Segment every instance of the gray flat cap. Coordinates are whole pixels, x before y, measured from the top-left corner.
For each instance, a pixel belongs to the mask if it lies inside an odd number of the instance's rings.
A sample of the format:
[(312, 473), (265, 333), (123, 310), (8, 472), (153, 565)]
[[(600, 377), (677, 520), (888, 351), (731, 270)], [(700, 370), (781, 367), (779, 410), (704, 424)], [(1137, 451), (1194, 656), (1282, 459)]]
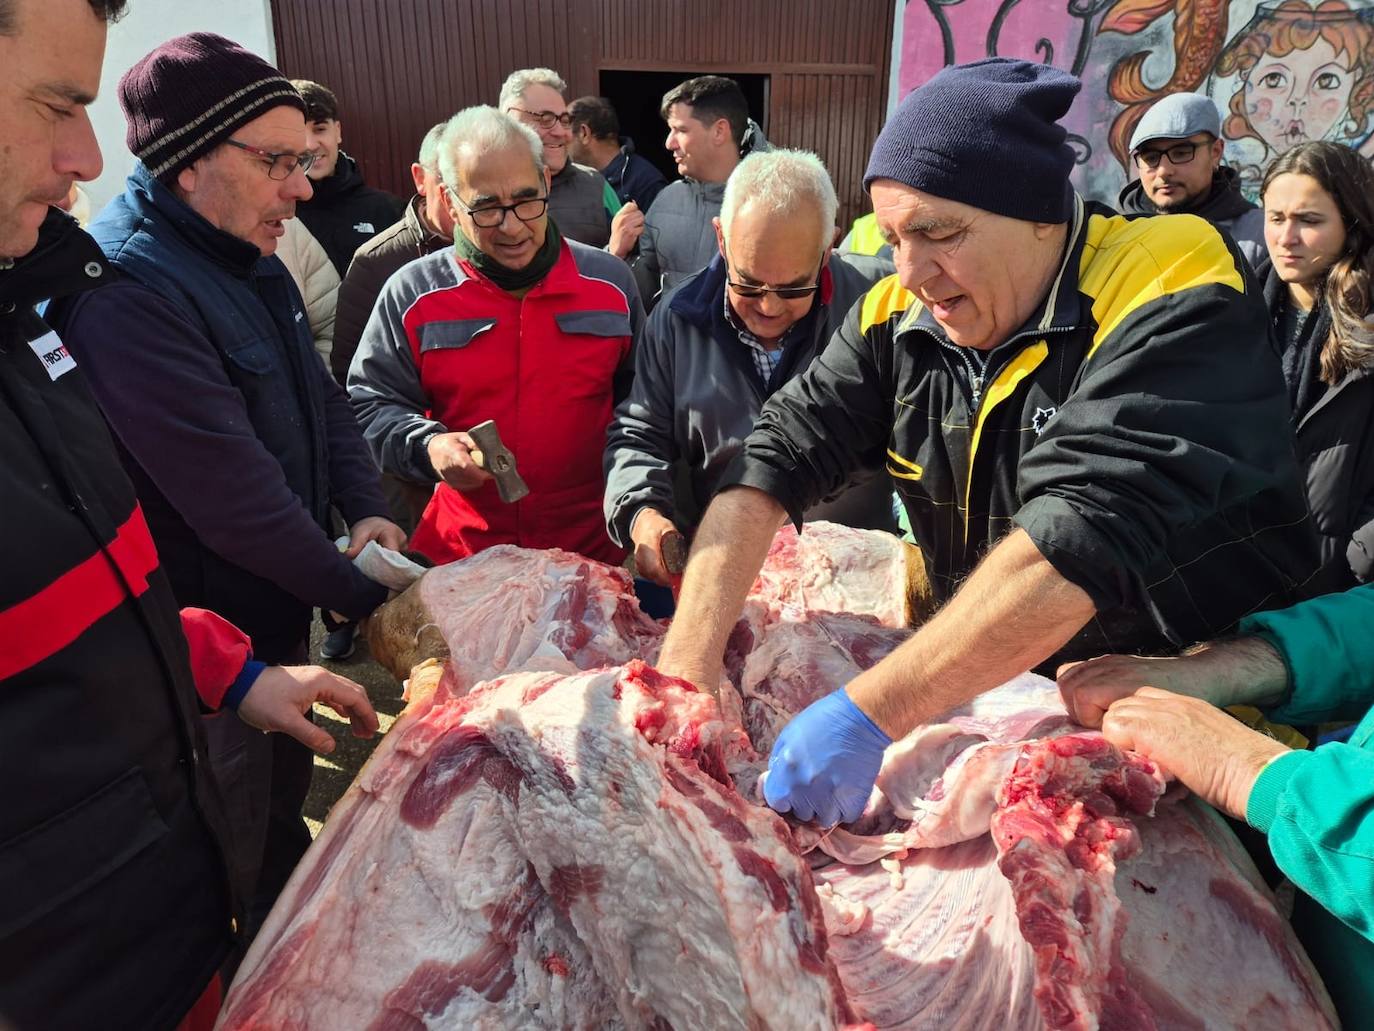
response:
[(1136, 127), (1130, 142), (1132, 153), (1143, 144), (1156, 139), (1183, 139), (1198, 133), (1205, 132), (1220, 138), (1220, 115), (1215, 105), (1209, 97), (1191, 93), (1176, 93), (1163, 98), (1149, 109)]

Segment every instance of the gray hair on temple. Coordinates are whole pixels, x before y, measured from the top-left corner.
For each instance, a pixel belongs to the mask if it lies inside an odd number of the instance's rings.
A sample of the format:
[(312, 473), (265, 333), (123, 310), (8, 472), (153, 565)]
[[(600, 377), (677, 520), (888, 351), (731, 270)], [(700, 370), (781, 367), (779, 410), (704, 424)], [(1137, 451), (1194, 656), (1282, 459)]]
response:
[(440, 141), (448, 124), (447, 120), (432, 126), (423, 139), (418, 152), (417, 161), (423, 168), (429, 171), (437, 171)]

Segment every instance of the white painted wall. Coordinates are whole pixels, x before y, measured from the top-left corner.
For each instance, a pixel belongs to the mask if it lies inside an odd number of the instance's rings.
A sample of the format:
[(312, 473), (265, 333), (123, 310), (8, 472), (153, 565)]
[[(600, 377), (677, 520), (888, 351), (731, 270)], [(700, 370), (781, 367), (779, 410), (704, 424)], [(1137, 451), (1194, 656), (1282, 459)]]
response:
[(90, 113), (105, 161), (102, 176), (84, 187), (91, 196), (93, 214), (123, 189), (124, 180), (136, 163), (125, 145), (126, 124), (117, 99), (117, 81), (131, 66), (164, 41), (192, 31), (210, 31), (224, 36), (276, 63), (269, 0), (130, 0), (126, 15), (110, 29), (100, 91)]

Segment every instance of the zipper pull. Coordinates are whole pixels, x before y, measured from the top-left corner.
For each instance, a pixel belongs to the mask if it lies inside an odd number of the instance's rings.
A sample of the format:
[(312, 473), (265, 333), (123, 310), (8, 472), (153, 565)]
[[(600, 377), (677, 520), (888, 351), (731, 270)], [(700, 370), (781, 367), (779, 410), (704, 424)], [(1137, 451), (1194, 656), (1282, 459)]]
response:
[(972, 397), (974, 409), (978, 406), (980, 402), (984, 383), (983, 375), (975, 375), (972, 380)]

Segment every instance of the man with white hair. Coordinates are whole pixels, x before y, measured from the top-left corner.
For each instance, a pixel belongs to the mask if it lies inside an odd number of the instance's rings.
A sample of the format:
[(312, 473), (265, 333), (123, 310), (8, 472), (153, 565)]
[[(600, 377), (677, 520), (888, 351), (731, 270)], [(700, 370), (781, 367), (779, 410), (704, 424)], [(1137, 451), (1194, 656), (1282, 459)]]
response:
[(643, 231), (644, 215), (634, 203), (623, 205), (598, 170), (570, 161), (569, 148), (572, 141), (571, 119), (564, 96), (568, 86), (556, 72), (545, 67), (513, 71), (501, 86), (498, 109), (536, 131), (544, 146), (544, 162), (550, 173), (552, 185), (548, 203), (549, 213), (566, 238), (606, 249), (622, 259), (630, 254)]
[[(608, 538), (601, 517), (601, 454), (615, 402), (628, 385), (634, 343), (644, 314), (629, 267), (605, 252), (563, 238), (548, 210), (551, 176), (535, 131), (491, 107), (472, 107), (454, 116), (440, 141), (441, 197), (455, 219), (455, 246), (411, 263), (386, 282), (370, 319), (349, 373), (349, 395), (376, 459), (384, 471), (408, 480), (439, 484), (412, 538), (412, 547), (438, 562), (456, 560), (498, 543), (570, 550), (613, 564), (623, 559), (623, 551)], [(489, 472), (473, 456), (474, 443), (466, 430), (493, 419), (531, 492), (522, 501), (504, 503)]]
[[(621, 546), (633, 547), (638, 575), (666, 587), (674, 580), (663, 559), (663, 539), (675, 531), (690, 535), (729, 464), (738, 454), (768, 396), (808, 367), (858, 299), (894, 268), (889, 261), (832, 254), (837, 198), (827, 170), (815, 155), (802, 151), (777, 149), (750, 155), (739, 164), (725, 186), (720, 216), (713, 219), (718, 252), (710, 264), (669, 293), (649, 319), (635, 359), (635, 376), (629, 397), (618, 406), (606, 447), (605, 517), (610, 534)], [(883, 529), (892, 525), (891, 491), (878, 454), (849, 484), (806, 512), (806, 517)]]

